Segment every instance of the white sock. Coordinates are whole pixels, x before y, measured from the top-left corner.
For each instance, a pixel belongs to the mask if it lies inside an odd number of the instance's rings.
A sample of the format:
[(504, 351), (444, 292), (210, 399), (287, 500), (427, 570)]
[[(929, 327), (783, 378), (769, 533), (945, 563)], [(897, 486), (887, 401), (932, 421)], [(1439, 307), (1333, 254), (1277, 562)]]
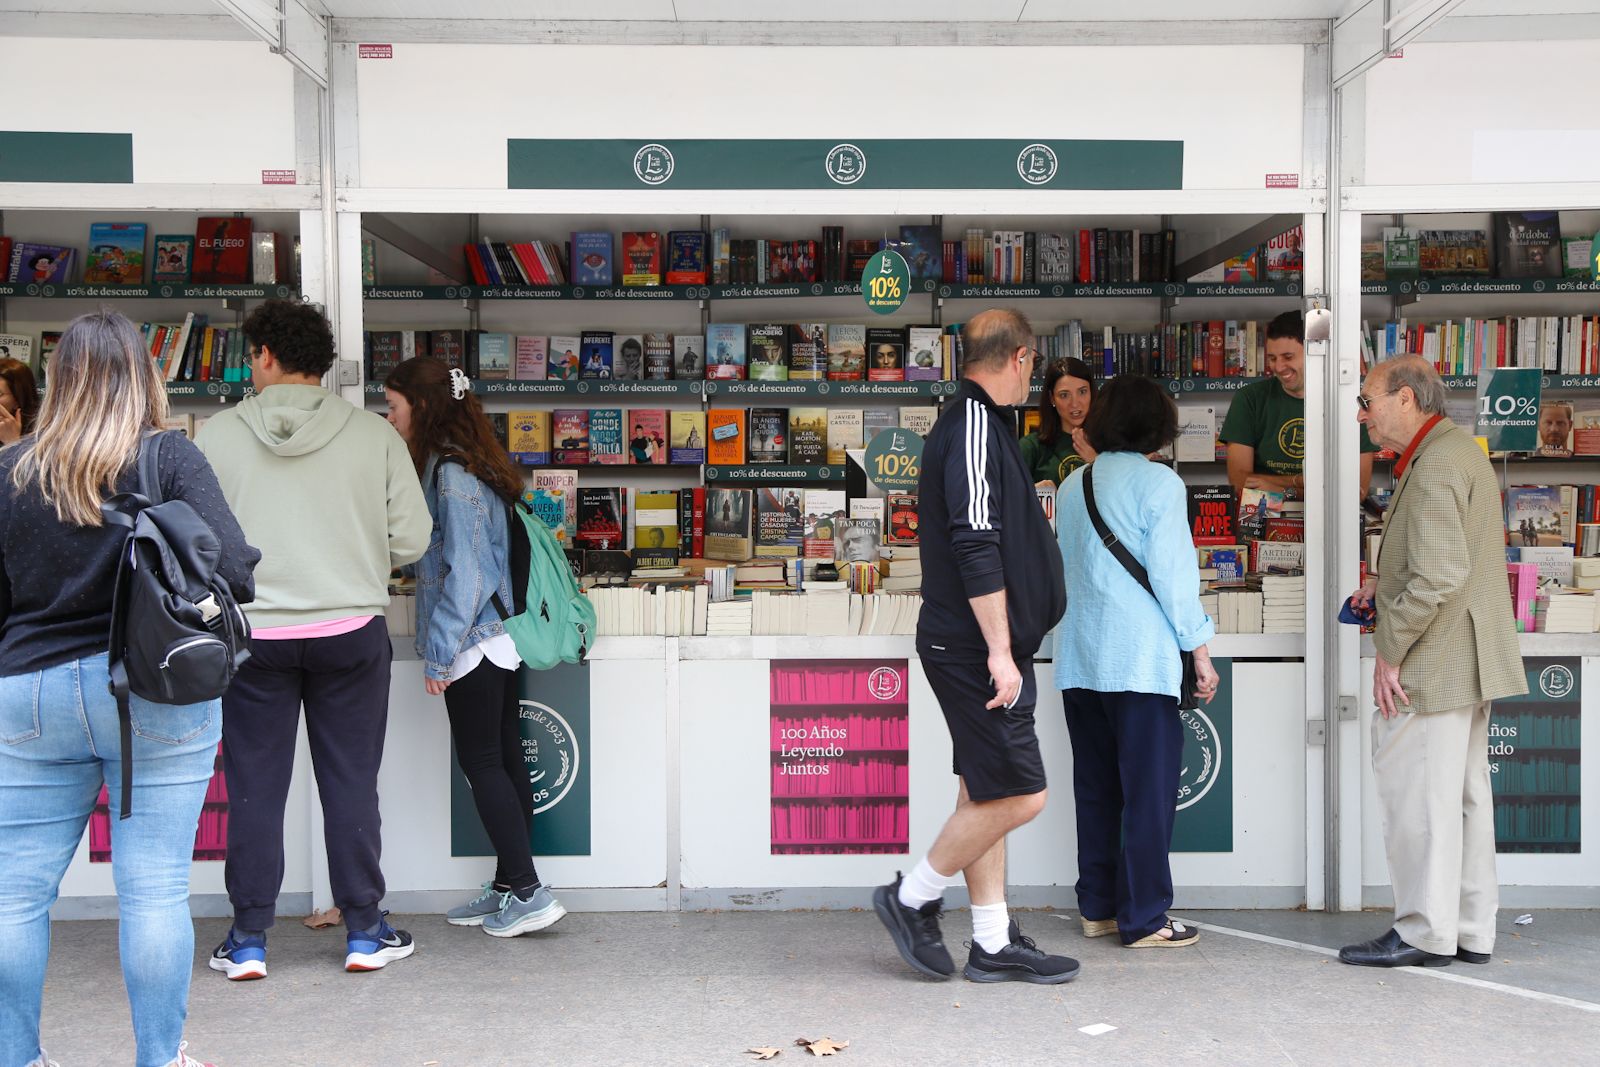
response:
[(955, 875), (943, 875), (934, 870), (925, 856), (902, 881), (898, 893), (899, 902), (906, 907), (917, 908), (942, 897), (944, 888), (954, 881)]
[(1003, 901), (992, 905), (975, 905), (971, 907), (973, 927), (973, 939), (984, 951), (993, 954), (1010, 944), (1008, 905)]

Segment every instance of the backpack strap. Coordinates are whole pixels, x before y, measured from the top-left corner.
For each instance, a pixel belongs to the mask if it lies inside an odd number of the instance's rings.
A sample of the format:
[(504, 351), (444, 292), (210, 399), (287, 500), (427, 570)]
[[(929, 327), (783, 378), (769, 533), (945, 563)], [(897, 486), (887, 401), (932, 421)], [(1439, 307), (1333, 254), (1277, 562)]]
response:
[(159, 467), (161, 447), (167, 436), (165, 432), (147, 434), (141, 439), (137, 461), (138, 465), (139, 491), (152, 505), (161, 503), (163, 499), (160, 480)]
[[(465, 458), (453, 453), (440, 453), (436, 459), (432, 477), (436, 498), (439, 494), (439, 481), (441, 468), (447, 463), (459, 465), (465, 470), (469, 470)], [(496, 588), (491, 594), (491, 602), (502, 623), (513, 615), (508, 609)], [(511, 505), (507, 505), (507, 519), (508, 540), (512, 532), (511, 523), (516, 517)]]
[[(131, 575), (130, 544), (125, 544), (121, 552), (114, 582), (108, 652), (109, 689), (116, 699), (118, 708), (121, 776), (119, 820), (131, 817), (133, 768), (130, 687), (124, 656), (126, 645), (125, 607)], [(102, 515), (110, 523), (128, 528), (131, 534), (137, 515), (146, 507), (162, 501), (159, 471), (159, 457), (165, 434), (152, 432), (141, 436), (136, 461), (138, 480), (138, 496), (120, 494), (102, 505)]]

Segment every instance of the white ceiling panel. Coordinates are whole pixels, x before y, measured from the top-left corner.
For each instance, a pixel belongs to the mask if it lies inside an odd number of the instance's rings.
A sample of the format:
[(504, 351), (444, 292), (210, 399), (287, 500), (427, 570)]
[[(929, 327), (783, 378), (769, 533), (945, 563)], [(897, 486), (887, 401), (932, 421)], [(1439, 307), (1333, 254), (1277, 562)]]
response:
[(673, 0), (679, 21), (720, 21), (839, 22), (863, 21), (882, 22), (1010, 22), (1017, 20), (1025, 5), (1025, 0), (877, 0), (869, 4), (858, 0), (809, 0), (803, 4), (785, 0)]
[(624, 21), (673, 21), (673, 0), (321, 0), (336, 18), (448, 18), (472, 20), (509, 19)]
[(1325, 19), (1336, 17), (1351, 0), (1125, 0), (1120, 4), (1110, 4), (1100, 0), (1028, 0), (1021, 17), (1023, 21), (1135, 21), (1158, 20), (1187, 21), (1276, 20)]
[(224, 14), (223, 10), (211, 0), (0, 0), (0, 12), (42, 12), (52, 14), (211, 15)]

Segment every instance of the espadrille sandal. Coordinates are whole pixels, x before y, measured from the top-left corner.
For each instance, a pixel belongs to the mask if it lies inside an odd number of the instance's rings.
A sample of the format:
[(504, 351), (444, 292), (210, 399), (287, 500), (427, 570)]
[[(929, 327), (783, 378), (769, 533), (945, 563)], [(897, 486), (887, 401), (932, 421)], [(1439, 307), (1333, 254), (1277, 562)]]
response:
[[(1196, 943), (1200, 933), (1198, 929), (1188, 927), (1174, 920), (1169, 920), (1161, 929), (1125, 946), (1131, 948), (1174, 947), (1185, 947)], [(1161, 936), (1163, 931), (1170, 935), (1165, 937)]]
[(1080, 917), (1083, 935), (1087, 938), (1097, 938), (1113, 934), (1119, 931), (1115, 919), (1092, 920), (1087, 918)]

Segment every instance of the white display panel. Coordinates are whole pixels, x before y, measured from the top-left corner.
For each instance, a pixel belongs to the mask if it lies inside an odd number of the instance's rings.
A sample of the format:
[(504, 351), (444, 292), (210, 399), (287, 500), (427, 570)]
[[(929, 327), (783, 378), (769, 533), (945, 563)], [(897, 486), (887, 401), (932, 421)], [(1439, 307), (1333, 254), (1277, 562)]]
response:
[(132, 133), (133, 181), (140, 184), (183, 183), (260, 185), (263, 170), (295, 170), (296, 162), (293, 67), (257, 41), (139, 41), (136, 45), (112, 39), (0, 38), (0, 70), (29, 73), (11, 96), (2, 125), (9, 130), (65, 132)]
[[(396, 44), (393, 59), (358, 59), (361, 185), (370, 188), (505, 188), (507, 138), (1040, 138), (1176, 139), (1185, 141), (1184, 188), (1263, 190), (1265, 174), (1300, 172), (1303, 48), (1296, 45), (1221, 47), (903, 47), (887, 52), (848, 48), (453, 45)], [(1197, 95), (1195, 85), (1232, 78), (1242, 72), (1263, 91)], [(877, 77), (889, 84), (886, 106), (866, 106), (868, 85)], [(529, 106), (540, 99), (563, 101), (559, 106)], [(462, 77), (470, 78), (472, 92), (463, 98)]]
[(1592, 102), (1592, 72), (1600, 55), (1600, 43), (1590, 40), (1408, 44), (1402, 57), (1386, 59), (1366, 75), (1366, 120), (1365, 185), (1397, 185), (1593, 181), (1600, 175), (1600, 132)]

